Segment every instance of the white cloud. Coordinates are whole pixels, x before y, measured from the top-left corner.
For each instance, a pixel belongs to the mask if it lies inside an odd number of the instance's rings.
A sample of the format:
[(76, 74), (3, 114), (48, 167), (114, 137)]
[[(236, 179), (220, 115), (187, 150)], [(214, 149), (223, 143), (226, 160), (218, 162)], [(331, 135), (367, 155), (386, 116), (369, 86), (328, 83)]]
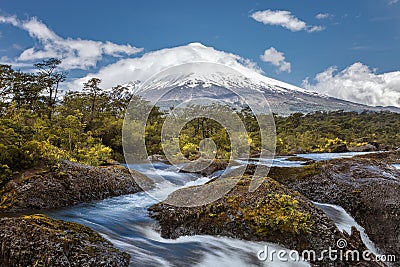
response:
[(68, 38), (62, 38), (35, 17), (29, 19), (25, 21), (18, 20), (15, 16), (0, 16), (0, 23), (6, 23), (22, 29), (29, 33), (32, 38), (38, 41), (38, 45), (34, 47), (31, 47), (23, 51), (16, 60), (18, 62), (38, 61), (47, 58), (54, 57), (62, 59), (62, 63), (61, 67), (65, 69), (87, 69), (90, 67), (95, 67), (100, 60), (105, 56), (118, 57), (124, 55), (132, 55), (140, 52), (144, 49), (134, 47), (128, 44), (126, 45), (120, 45), (108, 41), (106, 42)]
[(264, 24), (281, 26), (294, 32), (300, 31), (305, 30), (303, 31), (314, 32), (323, 30), (326, 28), (319, 26), (312, 26), (292, 15), (290, 11), (280, 10), (266, 10), (262, 11), (258, 11), (250, 15), (255, 20)]
[(399, 2), (400, 0), (390, 0), (388, 4), (391, 5), (393, 5)]
[(318, 19), (325, 19), (332, 18), (333, 16), (332, 14), (326, 13), (320, 13), (318, 14), (317, 14), (315, 18)]
[(312, 33), (313, 32), (317, 32), (325, 30), (326, 28), (322, 26), (311, 26), (308, 30), (308, 32)]
[(96, 77), (101, 79), (103, 88), (110, 88), (119, 84), (123, 84), (138, 80), (145, 81), (153, 75), (166, 69), (175, 66), (186, 63), (201, 62), (219, 63), (230, 67), (250, 77), (255, 77), (253, 76), (263, 72), (254, 62), (231, 53), (217, 50), (211, 47), (207, 47), (199, 43), (193, 43), (188, 45), (171, 48), (167, 48), (152, 52), (147, 53), (140, 57), (134, 58), (122, 59), (115, 63), (104, 67), (96, 73), (92, 73), (82, 78), (78, 79), (67, 85), (69, 89), (78, 90), (82, 88), (82, 84), (91, 78)]
[(285, 72), (285, 71), (289, 73), (291, 72), (291, 63), (285, 61), (285, 57), (283, 53), (278, 51), (273, 47), (270, 48), (264, 51), (264, 54), (260, 56), (260, 59), (265, 62), (268, 62), (277, 67), (279, 72)]
[(14, 26), (18, 26), (19, 23), (18, 22), (17, 18), (14, 16), (0, 16), (0, 23), (6, 24), (10, 24)]
[(303, 82), (303, 87), (309, 90), (335, 97), (359, 103), (375, 106), (396, 106), (400, 107), (400, 71), (378, 74), (367, 66), (361, 63), (357, 62), (339, 72), (336, 67), (330, 67), (325, 71), (316, 75), (314, 79), (316, 83), (311, 85), (307, 78)]

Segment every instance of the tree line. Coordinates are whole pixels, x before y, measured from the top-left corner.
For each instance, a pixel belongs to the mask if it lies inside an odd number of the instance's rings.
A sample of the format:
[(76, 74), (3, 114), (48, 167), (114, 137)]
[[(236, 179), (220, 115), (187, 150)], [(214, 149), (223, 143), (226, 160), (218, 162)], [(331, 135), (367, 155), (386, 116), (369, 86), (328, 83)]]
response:
[[(91, 78), (82, 87), (72, 91), (60, 93), (60, 86), (66, 79), (68, 74), (60, 70), (61, 60), (52, 58), (35, 64), (36, 71), (24, 72), (14, 69), (9, 65), (0, 65), (0, 182), (11, 177), (13, 173), (48, 161), (55, 162), (62, 159), (95, 165), (105, 164), (112, 160), (124, 162), (122, 143), (122, 128), (127, 107), (130, 101), (136, 101), (137, 107), (149, 104), (135, 95), (126, 87), (119, 85), (107, 90), (101, 89), (101, 79)], [(296, 113), (286, 117), (274, 115), (276, 127), (276, 150), (278, 154), (286, 154), (302, 152), (333, 152), (338, 145), (350, 147), (372, 144), (380, 148), (393, 149), (400, 146), (400, 114), (388, 112), (364, 112), (360, 113), (339, 111), (329, 112), (322, 111), (309, 114)], [(200, 142), (205, 138), (211, 138), (217, 146), (215, 153), (218, 158), (228, 158), (231, 154), (230, 137), (224, 128), (216, 121), (205, 118), (197, 118), (187, 123), (183, 128), (178, 140), (180, 149), (187, 158), (194, 159), (200, 156), (199, 150)], [(164, 154), (160, 136), (163, 123), (169, 114), (154, 106), (146, 125), (146, 145), (148, 154)], [(256, 117), (248, 108), (236, 111), (246, 127), (247, 136), (237, 137), (249, 143), (251, 153), (255, 155), (261, 151), (261, 139)], [(189, 112), (195, 112), (194, 106), (190, 108)]]
[(107, 91), (100, 88), (101, 80), (97, 78), (89, 79), (83, 86), (75, 91), (68, 91), (61, 95), (60, 90), (60, 84), (66, 80), (67, 74), (60, 70), (61, 60), (53, 58), (35, 64), (36, 70), (31, 73), (13, 69), (11, 65), (0, 65), (0, 179), (9, 178), (14, 172), (40, 164), (44, 161), (54, 162), (63, 159), (95, 165), (103, 164), (112, 159), (123, 161), (121, 134), (124, 112), (132, 96), (128, 89), (122, 86), (117, 86)]

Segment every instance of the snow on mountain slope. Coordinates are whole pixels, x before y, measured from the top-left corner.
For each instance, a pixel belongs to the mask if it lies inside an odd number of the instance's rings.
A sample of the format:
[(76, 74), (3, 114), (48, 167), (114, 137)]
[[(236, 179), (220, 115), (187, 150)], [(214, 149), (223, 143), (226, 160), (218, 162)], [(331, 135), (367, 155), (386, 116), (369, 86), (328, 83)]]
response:
[[(190, 96), (200, 96), (201, 91), (205, 91), (210, 95), (217, 97), (222, 94), (229, 97), (226, 89), (235, 88), (251, 88), (262, 92), (267, 99), (274, 113), (289, 114), (295, 112), (301, 112), (305, 113), (320, 110), (338, 110), (338, 109), (359, 111), (368, 110), (377, 110), (386, 109), (357, 104), (313, 92), (264, 76), (261, 69), (253, 62), (234, 54), (222, 51), (196, 43), (186, 45), (149, 52), (136, 58), (123, 59), (115, 63), (102, 68), (98, 73), (89, 75), (73, 82), (69, 87), (80, 88), (89, 78), (96, 77), (102, 79), (102, 86), (110, 88), (119, 84), (124, 84), (131, 91), (137, 93), (146, 90), (168, 90), (172, 88), (179, 88), (187, 93), (180, 95), (170, 94), (171, 101), (179, 102)], [(174, 67), (195, 62), (214, 63), (216, 67), (210, 67), (202, 68), (194, 65), (193, 70), (189, 69), (177, 71)], [(159, 81), (145, 82), (161, 72), (167, 72)], [(232, 71), (221, 71), (218, 66), (228, 66)], [(398, 108), (391, 108), (398, 112)]]
[(199, 43), (191, 43), (191, 44), (149, 52), (140, 57), (134, 58), (122, 59), (115, 63), (104, 67), (99, 72), (90, 74), (82, 78), (76, 80), (69, 84), (68, 87), (75, 88), (81, 88), (84, 83), (91, 78), (96, 77), (102, 79), (102, 87), (110, 88), (119, 84), (128, 84), (129, 82), (139, 80), (144, 82), (152, 76), (169, 68), (183, 64), (197, 62), (206, 62), (219, 64), (227, 66), (241, 73), (254, 81), (263, 82), (267, 84), (274, 85), (292, 90), (305, 90), (264, 76), (262, 71), (255, 63), (232, 53), (217, 50), (211, 47), (205, 46)]
[(252, 90), (262, 93), (271, 108), (272, 112), (287, 115), (296, 112), (306, 113), (316, 111), (325, 110), (329, 111), (334, 110), (346, 110), (359, 112), (365, 110), (374, 110), (378, 111), (385, 108), (371, 107), (338, 99), (305, 90), (264, 76), (256, 72), (249, 70), (245, 73), (237, 71), (233, 69), (220, 64), (210, 63), (198, 62), (179, 65), (166, 70), (152, 77), (138, 87), (134, 93), (148, 97), (153, 95), (157, 97), (163, 95), (163, 100), (158, 104), (165, 108), (175, 105), (187, 100), (205, 97), (210, 97), (216, 99), (222, 99), (229, 103), (234, 103), (245, 104), (240, 97)]

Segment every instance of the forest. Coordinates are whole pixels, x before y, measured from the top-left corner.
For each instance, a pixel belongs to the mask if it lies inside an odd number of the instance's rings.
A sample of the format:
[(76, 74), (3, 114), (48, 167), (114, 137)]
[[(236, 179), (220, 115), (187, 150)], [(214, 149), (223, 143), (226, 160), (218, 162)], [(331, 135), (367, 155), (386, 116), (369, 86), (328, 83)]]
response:
[[(100, 165), (124, 161), (122, 142), (122, 129), (127, 106), (131, 100), (136, 102), (135, 106), (145, 106), (149, 103), (134, 95), (126, 87), (119, 85), (109, 89), (102, 89), (100, 78), (91, 78), (80, 88), (65, 92), (60, 90), (68, 75), (60, 69), (61, 60), (53, 58), (34, 64), (35, 70), (31, 72), (23, 72), (8, 65), (0, 65), (0, 184), (4, 183), (16, 172), (47, 162), (54, 163), (63, 159), (93, 165)], [(276, 154), (281, 155), (316, 152), (334, 152), (339, 148), (359, 147), (370, 144), (379, 149), (397, 149), (400, 145), (400, 114), (388, 112), (375, 112), (365, 111), (361, 113), (340, 111), (330, 112), (322, 111), (308, 114), (296, 113), (286, 117), (274, 114), (276, 129)], [(205, 138), (211, 138), (217, 146), (216, 158), (227, 159), (231, 155), (229, 135), (219, 123), (211, 119), (197, 117), (186, 124), (179, 135), (179, 147), (186, 158), (193, 159), (199, 157), (199, 143)], [(160, 141), (161, 128), (169, 113), (153, 107), (146, 125), (146, 145), (148, 154), (164, 154)], [(260, 132), (255, 115), (247, 107), (239, 111), (235, 111), (241, 119), (247, 130), (247, 136), (239, 137), (248, 142), (252, 154), (259, 154), (261, 147)]]

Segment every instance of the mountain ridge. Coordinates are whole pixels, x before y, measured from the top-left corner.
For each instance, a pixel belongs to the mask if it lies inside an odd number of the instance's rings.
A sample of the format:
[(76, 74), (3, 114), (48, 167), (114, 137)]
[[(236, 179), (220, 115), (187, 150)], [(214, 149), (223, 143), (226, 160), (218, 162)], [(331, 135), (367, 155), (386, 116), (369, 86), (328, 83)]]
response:
[(289, 115), (296, 112), (307, 113), (318, 111), (333, 111), (338, 110), (362, 112), (365, 111), (390, 111), (400, 113), (400, 108), (394, 107), (370, 106), (332, 97), (326, 95), (311, 91), (270, 78), (254, 71), (239, 72), (226, 66), (219, 64), (203, 62), (197, 62), (193, 63), (189, 63), (170, 68), (152, 77), (144, 82), (136, 81), (124, 85), (134, 94), (148, 97), (153, 94), (158, 95), (164, 95), (162, 107), (168, 108), (168, 105), (173, 106), (193, 97), (209, 97), (219, 99), (223, 99), (231, 103), (238, 102), (237, 91), (239, 96), (241, 91), (250, 89), (262, 93), (267, 100), (272, 112), (282, 115)]

